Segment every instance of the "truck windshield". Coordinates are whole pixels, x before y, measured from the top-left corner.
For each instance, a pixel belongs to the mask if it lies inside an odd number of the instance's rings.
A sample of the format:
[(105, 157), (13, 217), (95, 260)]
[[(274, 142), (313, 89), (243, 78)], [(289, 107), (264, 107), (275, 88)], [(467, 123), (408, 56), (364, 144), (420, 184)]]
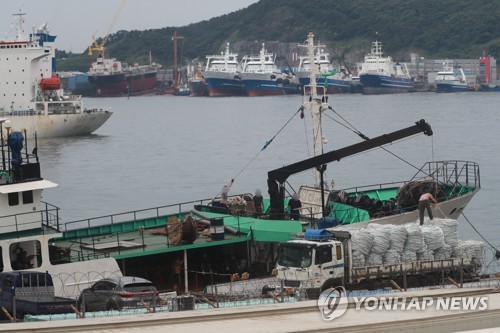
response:
[(278, 264), (282, 266), (291, 267), (295, 267), (306, 268), (311, 266), (312, 260), (312, 248), (305, 246), (294, 246), (280, 245), (278, 253)]

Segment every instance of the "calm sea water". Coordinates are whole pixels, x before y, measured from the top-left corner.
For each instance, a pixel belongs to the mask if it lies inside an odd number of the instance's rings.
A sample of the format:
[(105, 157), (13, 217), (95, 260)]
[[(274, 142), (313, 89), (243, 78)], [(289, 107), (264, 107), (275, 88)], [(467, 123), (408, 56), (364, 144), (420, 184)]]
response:
[[(309, 114), (302, 119), (296, 114), (302, 102), (302, 96), (204, 98), (164, 96), (86, 99), (87, 106), (110, 107), (115, 112), (108, 122), (93, 135), (75, 138), (48, 139), (39, 142), (43, 176), (59, 184), (57, 188), (45, 191), (43, 199), (61, 208), (61, 215), (64, 221), (68, 221), (212, 197), (219, 193), (223, 185), (236, 178), (230, 193), (254, 192), (257, 187), (267, 194), (267, 171), (310, 157), (312, 136)], [(466, 216), (495, 245), (500, 247), (500, 238), (497, 209), (500, 195), (500, 153), (499, 108), (500, 94), (478, 93), (455, 94), (418, 93), (381, 96), (349, 95), (330, 96), (330, 104), (336, 112), (367, 136), (373, 137), (413, 125), (416, 120), (425, 119), (435, 131), (432, 137), (421, 135), (387, 146), (389, 150), (416, 167), (422, 166), (426, 161), (448, 159), (477, 161), (481, 167), (482, 189), (465, 210)], [(337, 189), (355, 186), (408, 179), (416, 173), (414, 168), (380, 149), (329, 164), (326, 175), (330, 181), (334, 179)], [(325, 150), (337, 149), (360, 141), (360, 137), (336, 123), (342, 119), (330, 111), (323, 118), (324, 133), (328, 140)], [(289, 183), (297, 189), (302, 185), (313, 184), (313, 172), (305, 172), (289, 178)], [(462, 218), (460, 233), (462, 239), (480, 239)], [(268, 149), (261, 152), (264, 143), (276, 135)]]

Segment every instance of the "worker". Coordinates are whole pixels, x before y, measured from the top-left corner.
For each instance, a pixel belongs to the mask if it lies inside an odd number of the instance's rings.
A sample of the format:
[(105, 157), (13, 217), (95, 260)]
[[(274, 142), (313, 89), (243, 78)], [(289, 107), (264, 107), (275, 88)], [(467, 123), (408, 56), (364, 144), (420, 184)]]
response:
[(299, 220), (300, 214), (300, 210), (302, 206), (299, 195), (298, 193), (294, 193), (289, 201), (287, 206), (290, 210), (290, 211), (289, 215), (291, 220)]
[(257, 217), (259, 217), (263, 212), (263, 206), (264, 206), (263, 202), (263, 198), (260, 189), (256, 189), (254, 197), (253, 196), (254, 210), (255, 212)]
[(419, 211), (420, 225), (423, 225), (424, 215), (425, 210), (427, 209), (428, 217), (429, 215), (430, 220), (433, 220), (433, 216), (431, 208), (431, 203), (437, 203), (437, 201), (433, 196), (431, 193), (425, 193), (420, 196), (418, 206)]

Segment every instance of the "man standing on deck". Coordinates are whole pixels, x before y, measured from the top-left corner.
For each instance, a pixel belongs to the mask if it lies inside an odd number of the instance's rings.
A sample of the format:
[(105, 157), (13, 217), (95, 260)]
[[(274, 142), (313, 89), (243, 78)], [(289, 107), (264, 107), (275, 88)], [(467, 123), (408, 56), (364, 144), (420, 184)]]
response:
[(424, 216), (424, 212), (427, 208), (428, 217), (429, 215), (430, 220), (433, 220), (433, 216), (430, 204), (433, 203), (437, 203), (437, 200), (433, 197), (431, 193), (425, 193), (420, 196), (418, 206), (419, 211), (420, 225), (423, 225)]

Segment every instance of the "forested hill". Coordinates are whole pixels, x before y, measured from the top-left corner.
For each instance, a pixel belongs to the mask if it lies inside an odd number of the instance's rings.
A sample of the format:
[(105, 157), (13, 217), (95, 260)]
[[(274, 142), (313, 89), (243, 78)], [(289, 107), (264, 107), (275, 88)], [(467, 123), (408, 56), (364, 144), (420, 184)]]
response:
[[(172, 37), (175, 32), (185, 38), (178, 41), (179, 55), (183, 60), (196, 58), (205, 59), (205, 55), (217, 53), (223, 50), (226, 42), (234, 43), (248, 41), (268, 42), (272, 41), (301, 43), (306, 39), (308, 30), (313, 30), (317, 40), (335, 50), (359, 61), (368, 50), (377, 33), (384, 46), (384, 53), (398, 60), (409, 60), (409, 52), (415, 52), (422, 56), (430, 58), (476, 58), (484, 54), (498, 57), (500, 53), (500, 4), (496, 1), (478, 0), (311, 0), (262, 0), (246, 8), (220, 17), (181, 27), (169, 27), (166, 21), (165, 28), (142, 31), (119, 31), (110, 36), (106, 46), (110, 56), (129, 63), (148, 63), (150, 51), (153, 59), (167, 67), (173, 64), (173, 48)], [(78, 55), (58, 51), (58, 57), (67, 58), (58, 62), (59, 70), (88, 70), (88, 65), (96, 56), (90, 57), (86, 53)]]

